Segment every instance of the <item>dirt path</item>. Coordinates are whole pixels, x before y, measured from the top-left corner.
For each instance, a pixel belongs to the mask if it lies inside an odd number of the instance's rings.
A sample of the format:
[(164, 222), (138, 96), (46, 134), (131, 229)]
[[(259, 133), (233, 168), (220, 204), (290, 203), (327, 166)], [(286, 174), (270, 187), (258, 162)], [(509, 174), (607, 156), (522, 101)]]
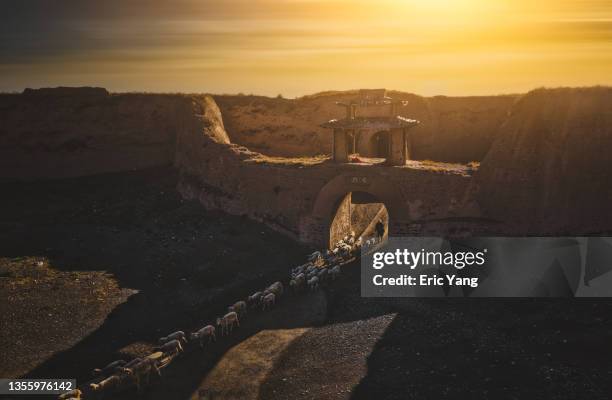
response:
[[(310, 330), (314, 326), (324, 323), (327, 311), (326, 296), (322, 291), (317, 293), (286, 299), (274, 310), (265, 314), (251, 315), (244, 321), (243, 326), (249, 325), (249, 329), (262, 329), (228, 350), (210, 372), (207, 373), (202, 385), (198, 389), (190, 398), (200, 400), (198, 394), (205, 393), (211, 394), (217, 399), (227, 399), (246, 400), (259, 398), (260, 387), (272, 371), (277, 360), (292, 342)], [(286, 324), (290, 320), (292, 325), (304, 327), (289, 329), (264, 329), (279, 324)]]
[(276, 360), (283, 351), (288, 347), (291, 342), (308, 331), (308, 328), (294, 328), (296, 329), (266, 330), (260, 332), (229, 350), (214, 368), (209, 372), (200, 389), (192, 395), (191, 400), (199, 400), (204, 393), (221, 399), (252, 400), (259, 398), (260, 387), (272, 370)]

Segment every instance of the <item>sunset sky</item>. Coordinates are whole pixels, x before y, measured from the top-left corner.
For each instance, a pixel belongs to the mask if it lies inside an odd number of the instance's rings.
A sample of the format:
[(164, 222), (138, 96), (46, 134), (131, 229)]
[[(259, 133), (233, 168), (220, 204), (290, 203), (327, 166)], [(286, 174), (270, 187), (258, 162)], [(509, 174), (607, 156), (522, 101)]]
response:
[(318, 0), (111, 0), (100, 1), (68, 0), (0, 0), (0, 91), (19, 91), (26, 87), (69, 86), (85, 85), (102, 86), (114, 91), (185, 92), (280, 94), (291, 97), (327, 90), (383, 87), (428, 95), (467, 95), (523, 92), (537, 87), (612, 84), (612, 1), (608, 0)]

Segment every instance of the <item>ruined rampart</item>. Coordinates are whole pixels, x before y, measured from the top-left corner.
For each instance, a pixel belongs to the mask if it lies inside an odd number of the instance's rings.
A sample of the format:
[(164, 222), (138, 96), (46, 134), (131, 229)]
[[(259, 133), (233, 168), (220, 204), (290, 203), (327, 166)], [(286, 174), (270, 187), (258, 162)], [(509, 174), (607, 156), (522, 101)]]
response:
[[(329, 242), (330, 226), (338, 206), (347, 193), (362, 193), (385, 205), (389, 213), (390, 234), (525, 234), (593, 233), (612, 230), (610, 175), (612, 118), (610, 88), (537, 90), (521, 97), (498, 98), (495, 122), (467, 121), (463, 132), (454, 139), (451, 124), (436, 124), (441, 133), (432, 133), (438, 141), (430, 141), (432, 154), (460, 148), (472, 122), (481, 127), (472, 136), (495, 130), (495, 135), (484, 135), (492, 144), (476, 174), (469, 167), (433, 162), (411, 162), (401, 167), (334, 163), (325, 157), (296, 159), (266, 156), (230, 142), (223, 115), (212, 96), (125, 94), (109, 94), (103, 89), (59, 89), (0, 96), (0, 179), (29, 179), (56, 178), (128, 170), (173, 163), (180, 172), (179, 190), (184, 197), (197, 199), (206, 207), (258, 220), (301, 241), (324, 246)], [(459, 99), (428, 99), (450, 105), (456, 109), (463, 102)], [(488, 108), (478, 99), (483, 115)], [(425, 118), (415, 108), (413, 117)], [(422, 113), (432, 112), (423, 105)], [(417, 108), (418, 101), (409, 102)]]

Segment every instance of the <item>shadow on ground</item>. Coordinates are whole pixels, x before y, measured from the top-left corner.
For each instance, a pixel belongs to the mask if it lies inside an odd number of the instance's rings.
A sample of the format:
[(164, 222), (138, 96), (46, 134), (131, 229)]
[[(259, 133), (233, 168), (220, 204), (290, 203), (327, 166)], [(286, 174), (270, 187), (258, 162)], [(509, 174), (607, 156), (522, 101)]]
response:
[(515, 399), (538, 398), (573, 399), (579, 398), (606, 399), (612, 388), (612, 367), (609, 362), (612, 352), (608, 342), (612, 334), (612, 299), (375, 299), (361, 298), (359, 290), (359, 265), (344, 270), (342, 283), (328, 290), (328, 318), (326, 324), (311, 330), (293, 342), (280, 358), (263, 386), (261, 398), (290, 399), (324, 398), (347, 399), (466, 399)]
[[(26, 320), (18, 317), (3, 322), (5, 332), (18, 332), (13, 338), (20, 343), (1, 343), (7, 352), (19, 347), (19, 352), (55, 349), (50, 357), (41, 356), (35, 367), (28, 370), (24, 377), (75, 377), (80, 383), (91, 379), (91, 370), (120, 357), (148, 354), (159, 337), (178, 329), (195, 329), (212, 322), (215, 317), (225, 312), (226, 306), (276, 280), (286, 277), (288, 268), (303, 259), (309, 250), (258, 224), (239, 217), (206, 211), (197, 203), (183, 202), (175, 192), (176, 174), (171, 168), (158, 168), (144, 171), (65, 180), (7, 184), (7, 195), (0, 200), (1, 216), (0, 257), (14, 266), (44, 260), (57, 275), (45, 299), (35, 299), (44, 292), (37, 290), (37, 276), (12, 276), (10, 270), (3, 277), (3, 287), (16, 302), (7, 304), (13, 308), (45, 308), (32, 310), (35, 317)], [(204, 353), (194, 352), (168, 370), (167, 384), (150, 396), (154, 398), (186, 398), (197, 386), (208, 369), (234, 344), (262, 329), (261, 323), (247, 324), (229, 339), (223, 339)], [(82, 285), (94, 285), (101, 282), (89, 279), (88, 271), (103, 271), (122, 288), (132, 289), (137, 293), (108, 312), (108, 307), (90, 306), (92, 322), (71, 318), (83, 304), (77, 301), (69, 304), (48, 295), (67, 287), (62, 280), (68, 280), (74, 286), (76, 270)], [(264, 318), (265, 328), (302, 326), (304, 320), (297, 318)], [(46, 312), (63, 315), (50, 323)], [(20, 355), (16, 353), (11, 361), (19, 370)], [(285, 306), (282, 302), (275, 314), (282, 314)], [(91, 296), (104, 296), (91, 288)], [(122, 292), (114, 291), (107, 296), (119, 296)], [(89, 296), (89, 287), (80, 288)], [(100, 304), (110, 299), (99, 298)]]
[[(609, 339), (612, 335), (612, 301), (606, 300), (366, 299), (359, 294), (359, 266), (355, 263), (344, 269), (342, 279), (319, 294), (285, 298), (272, 313), (251, 313), (237, 333), (204, 350), (187, 353), (165, 370), (162, 384), (154, 384), (143, 398), (156, 399), (187, 399), (197, 390), (210, 370), (233, 346), (263, 330), (315, 326), (286, 347), (260, 388), (260, 399), (373, 399), (439, 398), (458, 399), (580, 398), (603, 399), (612, 392)], [(69, 318), (81, 304), (53, 304), (54, 298), (43, 299), (66, 313), (60, 324), (52, 325), (37, 319), (5, 322), (22, 334), (20, 351), (36, 352), (42, 343), (56, 351), (51, 357), (42, 357), (25, 377), (75, 377), (81, 382), (89, 380), (91, 370), (124, 355), (146, 354), (158, 337), (177, 329), (195, 329), (212, 321), (229, 304), (275, 280), (285, 278), (288, 267), (301, 262), (308, 250), (245, 218), (206, 212), (198, 204), (181, 202), (174, 188), (176, 177), (171, 167), (144, 171), (65, 180), (6, 185), (7, 193), (0, 201), (0, 257), (19, 263), (21, 258), (44, 257), (59, 272), (107, 271), (120, 287), (139, 291), (107, 313), (104, 307), (90, 307), (93, 325)], [(21, 294), (17, 284), (10, 293), (20, 295), (18, 307), (28, 307), (37, 295), (36, 285)], [(2, 282), (17, 282), (9, 273), (1, 272)], [(77, 331), (76, 342), (65, 333)], [(135, 394), (126, 393), (119, 398), (131, 398)]]

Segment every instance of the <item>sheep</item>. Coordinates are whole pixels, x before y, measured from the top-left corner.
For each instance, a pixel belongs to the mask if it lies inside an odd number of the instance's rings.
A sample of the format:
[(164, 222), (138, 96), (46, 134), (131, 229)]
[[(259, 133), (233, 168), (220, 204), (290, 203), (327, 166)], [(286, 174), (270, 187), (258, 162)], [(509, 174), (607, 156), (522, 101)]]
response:
[(174, 340), (179, 340), (182, 344), (186, 344), (187, 343), (187, 339), (185, 333), (182, 331), (176, 331), (164, 337), (161, 337), (158, 342), (160, 346), (161, 345)]
[(313, 265), (313, 263), (309, 261), (307, 261), (307, 262), (301, 265), (301, 266), (303, 269), (307, 268), (312, 265)]
[(299, 292), (301, 288), (302, 288), (306, 281), (306, 276), (302, 273), (292, 278), (289, 284), (292, 289), (295, 293)]
[(70, 391), (62, 394), (58, 397), (58, 400), (62, 400), (79, 399), (81, 398), (82, 392), (80, 389), (74, 389)]
[(322, 255), (320, 251), (316, 251), (314, 252), (308, 256), (308, 261), (311, 262), (315, 262), (321, 258), (322, 256)]
[(328, 249), (325, 253), (325, 255), (323, 257), (324, 264), (328, 264), (333, 257), (333, 253), (329, 250)]
[(330, 267), (343, 260), (339, 257), (336, 256), (332, 258), (331, 257), (325, 268), (330, 268)]
[(200, 347), (204, 348), (204, 344), (203, 342), (205, 338), (208, 338), (208, 342), (209, 344), (211, 340), (216, 341), (215, 328), (215, 327), (211, 325), (207, 325), (196, 332), (192, 333), (190, 337), (191, 341), (198, 340), (200, 344)]
[(283, 293), (283, 286), (281, 282), (277, 281), (271, 285), (267, 287), (267, 288), (264, 292), (264, 294), (274, 293), (276, 297), (280, 297)]
[(277, 288), (280, 294), (284, 293), (283, 292), (283, 286), (281, 282), (279, 281), (278, 281), (269, 286), (270, 290), (271, 289)]
[(297, 293), (299, 291), (298, 286), (298, 281), (294, 278), (292, 278), (289, 283), (289, 286), (293, 293)]
[(238, 313), (240, 317), (241, 316), (247, 313), (247, 305), (245, 301), (239, 301), (234, 304), (233, 305), (228, 307), (228, 312), (230, 312), (234, 311)]
[(339, 251), (342, 256), (350, 255), (350, 254), (352, 251), (352, 246), (345, 244), (344, 244), (339, 247)]
[(221, 326), (221, 335), (232, 333), (231, 332), (235, 323), (239, 329), (240, 326), (237, 312), (229, 312), (221, 318), (217, 318), (216, 322), (217, 326)]
[(173, 356), (183, 351), (183, 348), (181, 344), (181, 340), (175, 339), (173, 340), (168, 342), (158, 347), (154, 348), (154, 351), (159, 351), (165, 354), (165, 355), (169, 355)]
[(310, 263), (306, 263), (308, 264), (301, 265), (292, 269), (291, 272), (293, 276), (297, 275), (304, 272), (309, 265), (310, 267)]
[(130, 368), (139, 363), (143, 360), (142, 359), (138, 357), (135, 358), (123, 366), (125, 368)]
[(305, 274), (308, 269), (307, 268), (303, 268), (296, 272), (292, 272), (290, 275), (290, 276), (292, 279), (295, 278), (300, 275)]
[(327, 250), (325, 253), (325, 263), (328, 264), (334, 259), (335, 255), (333, 251), (331, 250)]
[[(292, 282), (293, 280), (293, 288), (294, 290), (299, 289), (305, 282), (306, 284), (306, 276), (303, 272), (300, 274), (298, 274), (291, 279)], [(289, 282), (289, 286), (291, 286), (291, 282)]]
[(276, 297), (274, 293), (269, 293), (263, 297), (262, 302), (262, 310), (266, 310), (267, 308), (271, 308), (275, 303)]
[(141, 358), (136, 357), (122, 367), (118, 367), (115, 371), (116, 374), (120, 376), (127, 377), (131, 377), (132, 375), (132, 368), (136, 365), (143, 361), (143, 359)]
[(317, 268), (313, 265), (311, 265), (303, 272), (307, 275), (313, 271), (317, 270), (315, 269)]
[(315, 291), (318, 289), (319, 285), (319, 278), (316, 276), (315, 276), (308, 280), (308, 286), (311, 291)]
[[(157, 360), (150, 358), (146, 358), (141, 361), (130, 369), (137, 388), (138, 393), (142, 393), (141, 392), (143, 388), (143, 384), (149, 384), (151, 372), (153, 372), (159, 377), (161, 377), (161, 373), (157, 365)], [(180, 346), (180, 342), (176, 339), (176, 344), (177, 342)]]
[(252, 307), (257, 306), (261, 301), (262, 295), (263, 297), (263, 292), (259, 291), (247, 297), (247, 304)]
[(322, 282), (326, 280), (328, 273), (328, 269), (326, 268), (322, 268), (317, 274), (317, 276), (320, 282)]
[(92, 392), (102, 395), (102, 397), (118, 389), (118, 387), (123, 383), (123, 378), (117, 375), (112, 375), (97, 383), (91, 383), (89, 386)]
[(96, 368), (92, 371), (92, 375), (97, 377), (100, 376), (108, 376), (114, 373), (117, 368), (123, 366), (127, 363), (123, 360), (117, 360), (110, 363), (103, 368), (102, 369)]
[(337, 265), (330, 269), (329, 274), (329, 275), (333, 281), (334, 280), (341, 275), (341, 267), (338, 265)]

